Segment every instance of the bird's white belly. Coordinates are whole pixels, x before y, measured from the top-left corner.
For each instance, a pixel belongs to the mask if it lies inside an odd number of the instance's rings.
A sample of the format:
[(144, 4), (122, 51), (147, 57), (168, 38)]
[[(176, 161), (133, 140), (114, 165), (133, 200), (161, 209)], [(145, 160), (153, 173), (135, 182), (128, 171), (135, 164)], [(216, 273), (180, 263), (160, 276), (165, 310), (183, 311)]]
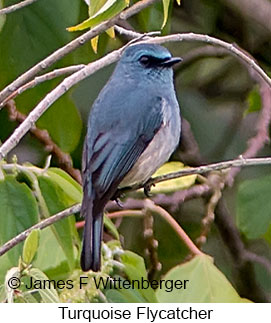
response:
[(165, 163), (169, 158), (175, 149), (178, 143), (179, 139), (179, 133), (176, 137), (176, 132), (172, 130), (168, 124), (166, 124), (157, 132), (153, 139), (139, 158), (133, 167), (124, 178), (120, 185), (122, 187), (130, 186), (137, 183), (143, 183), (147, 181), (157, 169)]

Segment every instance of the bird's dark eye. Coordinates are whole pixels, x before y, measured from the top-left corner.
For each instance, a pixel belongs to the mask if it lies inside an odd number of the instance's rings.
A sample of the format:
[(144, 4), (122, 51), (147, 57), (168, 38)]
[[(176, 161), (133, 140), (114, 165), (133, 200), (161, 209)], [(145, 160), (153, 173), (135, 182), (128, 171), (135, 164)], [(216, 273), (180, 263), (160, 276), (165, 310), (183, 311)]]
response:
[(148, 66), (150, 62), (150, 58), (147, 56), (141, 56), (139, 60), (142, 65), (144, 66)]

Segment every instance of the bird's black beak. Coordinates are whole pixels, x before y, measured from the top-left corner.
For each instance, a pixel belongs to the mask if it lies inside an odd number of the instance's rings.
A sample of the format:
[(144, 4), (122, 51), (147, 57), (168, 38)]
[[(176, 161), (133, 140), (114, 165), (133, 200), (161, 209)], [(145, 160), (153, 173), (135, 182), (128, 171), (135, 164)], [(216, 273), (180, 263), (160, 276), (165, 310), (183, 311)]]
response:
[(182, 61), (183, 59), (179, 57), (172, 57), (168, 59), (167, 59), (159, 64), (161, 65), (159, 66), (166, 67), (171, 67), (176, 64)]

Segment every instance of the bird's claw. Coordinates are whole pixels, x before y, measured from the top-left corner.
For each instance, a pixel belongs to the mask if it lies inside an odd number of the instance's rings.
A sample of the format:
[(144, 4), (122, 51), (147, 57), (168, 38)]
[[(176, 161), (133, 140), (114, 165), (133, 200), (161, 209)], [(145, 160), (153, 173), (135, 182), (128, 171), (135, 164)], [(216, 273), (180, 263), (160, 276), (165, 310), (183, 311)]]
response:
[(113, 200), (116, 202), (116, 203), (120, 208), (124, 208), (124, 205), (118, 197)]
[(125, 207), (123, 205), (123, 204), (120, 199), (123, 195), (122, 191), (119, 188), (115, 193), (111, 199), (111, 200), (116, 202), (117, 205), (121, 208)]
[(154, 184), (150, 184), (146, 183), (143, 188), (144, 190), (144, 194), (147, 195), (145, 196), (149, 198), (153, 195), (151, 193), (150, 195), (151, 189), (151, 188), (153, 185)]

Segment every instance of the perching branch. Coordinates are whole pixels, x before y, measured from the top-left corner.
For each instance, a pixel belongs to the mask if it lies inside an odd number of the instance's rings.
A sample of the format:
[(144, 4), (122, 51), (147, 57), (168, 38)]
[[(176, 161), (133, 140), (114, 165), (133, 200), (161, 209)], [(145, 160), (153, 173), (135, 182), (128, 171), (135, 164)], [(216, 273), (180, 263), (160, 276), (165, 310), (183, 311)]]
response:
[[(254, 158), (252, 159), (237, 159), (232, 161), (213, 164), (193, 168), (189, 169), (185, 169), (181, 171), (160, 176), (152, 179), (151, 181), (155, 183), (161, 182), (166, 180), (165, 177), (172, 178), (177, 178), (177, 173), (179, 178), (191, 174), (199, 174), (208, 171), (216, 170), (224, 164), (225, 168), (233, 167), (236, 162), (237, 167), (242, 167), (254, 165), (264, 165), (271, 164), (271, 158)], [(80, 212), (81, 204), (77, 204), (33, 226), (17, 236), (3, 245), (0, 249), (0, 256), (25, 239), (33, 229), (42, 229), (74, 213)], [(152, 200), (146, 200), (149, 202), (144, 203), (144, 207), (154, 211), (162, 215), (178, 234), (186, 244), (193, 254), (198, 254), (198, 249), (200, 253), (201, 252), (198, 248), (194, 249), (188, 241), (185, 234), (173, 218), (169, 219), (168, 216), (169, 216), (165, 210), (160, 207), (155, 205)], [(116, 216), (123, 216), (128, 213), (126, 212), (119, 211)], [(140, 216), (139, 211), (134, 211), (136, 212), (131, 215)], [(187, 175), (186, 170), (190, 171)], [(205, 187), (205, 183), (201, 185)], [(1, 167), (6, 167), (6, 164)], [(112, 214), (112, 219), (114, 216), (114, 214)], [(138, 188), (144, 188), (142, 186)], [(131, 191), (132, 189), (128, 190)]]
[(59, 60), (68, 54), (89, 41), (91, 39), (108, 29), (114, 25), (120, 20), (125, 20), (136, 14), (145, 8), (157, 1), (158, 0), (142, 0), (137, 2), (132, 6), (109, 20), (103, 22), (87, 32), (73, 40), (64, 46), (60, 48), (50, 55), (44, 59), (20, 76), (14, 81), (3, 89), (0, 93), (0, 103), (5, 99), (13, 92), (23, 85), (28, 82), (32, 79), (39, 73), (45, 70)]
[[(255, 158), (246, 159), (241, 156), (239, 158), (227, 161), (219, 162), (197, 167), (185, 168), (179, 171), (170, 173), (152, 178), (148, 182), (144, 185), (150, 186), (154, 185), (154, 184), (173, 179), (189, 175), (201, 174), (205, 174), (212, 171), (216, 171), (229, 169), (233, 167), (242, 167), (262, 165), (271, 165), (271, 157)], [(124, 193), (142, 188), (144, 186), (141, 182), (141, 184), (132, 185), (132, 186), (128, 188), (124, 188), (120, 190), (120, 193)]]
[(0, 9), (0, 15), (8, 14), (27, 6), (37, 1), (38, 0), (26, 0), (22, 1), (18, 3), (2, 9)]

